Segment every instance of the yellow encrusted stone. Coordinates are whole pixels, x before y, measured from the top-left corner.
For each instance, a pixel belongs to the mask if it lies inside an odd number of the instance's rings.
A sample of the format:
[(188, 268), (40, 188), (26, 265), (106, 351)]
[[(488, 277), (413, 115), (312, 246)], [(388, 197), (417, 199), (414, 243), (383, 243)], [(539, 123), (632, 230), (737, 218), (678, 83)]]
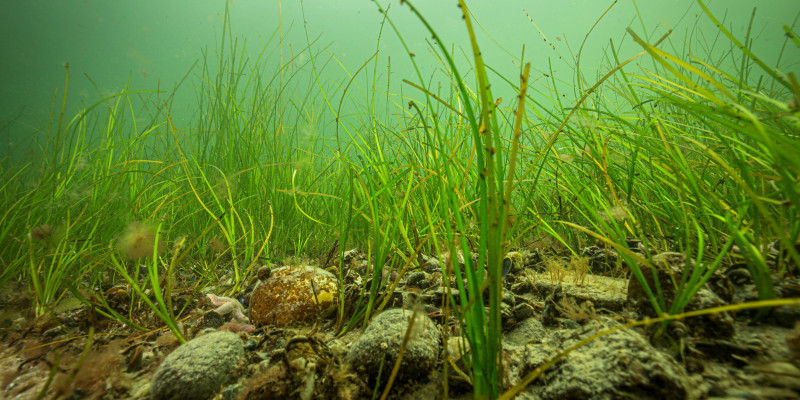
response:
[(250, 322), (258, 326), (265, 325), (275, 325), (279, 326), (296, 325), (314, 321), (318, 318), (324, 318), (329, 316), (336, 310), (337, 288), (337, 278), (331, 273), (316, 267), (306, 266), (292, 266), (273, 269), (268, 278), (257, 285), (252, 294), (250, 304)]

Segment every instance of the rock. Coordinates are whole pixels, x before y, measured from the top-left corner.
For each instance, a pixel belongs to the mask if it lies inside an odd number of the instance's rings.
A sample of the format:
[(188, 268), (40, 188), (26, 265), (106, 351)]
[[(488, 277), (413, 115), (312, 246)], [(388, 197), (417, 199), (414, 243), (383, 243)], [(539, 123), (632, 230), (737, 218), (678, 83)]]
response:
[(563, 300), (562, 286), (559, 285), (554, 288), (552, 293), (545, 299), (545, 306), (542, 315), (542, 323), (546, 326), (558, 326), (559, 322), (558, 318), (562, 316), (557, 305)]
[(511, 283), (510, 291), (517, 296), (527, 293), (533, 293), (540, 297), (545, 298), (551, 295), (557, 286), (561, 286), (564, 294), (573, 298), (578, 302), (591, 301), (596, 309), (605, 309), (615, 311), (621, 311), (625, 308), (628, 280), (596, 275), (589, 275), (581, 282), (576, 279), (574, 271), (568, 271), (566, 277), (561, 281), (551, 281), (548, 273), (529, 273), (524, 276), (518, 276), (516, 280)]
[(201, 328), (211, 328), (216, 329), (223, 325), (225, 322), (222, 316), (218, 313), (212, 310), (203, 314), (202, 318), (198, 325)]
[(800, 359), (800, 320), (795, 322), (794, 329), (786, 335), (785, 339), (788, 349), (793, 353), (796, 358)]
[(779, 307), (773, 308), (770, 314), (765, 321), (781, 327), (788, 328), (792, 328), (798, 320), (800, 322), (800, 307), (794, 306), (789, 306), (787, 307)]
[(438, 259), (434, 257), (430, 257), (423, 255), (424, 264), (422, 267), (425, 272), (431, 273), (441, 271), (441, 264)]
[(255, 351), (258, 347), (258, 341), (251, 339), (247, 341), (244, 346), (244, 350), (249, 351)]
[(268, 266), (263, 266), (259, 268), (257, 272), (257, 276), (258, 280), (262, 281), (268, 279), (272, 272), (272, 269)]
[[(686, 260), (684, 254), (673, 252), (665, 252), (653, 256), (653, 262), (657, 269), (657, 274), (665, 304), (669, 305), (674, 302), (676, 294), (673, 278), (678, 281), (686, 268), (694, 268), (695, 264), (694, 260)], [(690, 318), (685, 321), (692, 334), (708, 337), (729, 339), (735, 334), (734, 320), (728, 312), (722, 312)], [(644, 315), (652, 317), (656, 316), (652, 305), (647, 296), (643, 286), (635, 276), (631, 274), (628, 285), (627, 301), (632, 308)], [(683, 310), (685, 312), (705, 309), (722, 306), (728, 304), (707, 284), (699, 289)], [(648, 286), (655, 295), (656, 288), (650, 268), (640, 265)], [(721, 288), (728, 286), (727, 278), (719, 271), (717, 271), (710, 281), (717, 282), (714, 287)]]
[[(710, 338), (732, 338), (735, 333), (735, 326), (733, 318), (728, 312), (710, 314), (693, 318), (689, 318), (684, 321), (689, 328), (692, 334)], [(706, 288), (701, 288), (689, 302), (683, 311), (690, 311), (706, 309), (728, 305), (717, 294)]]
[(194, 339), (180, 346), (167, 356), (159, 366), (152, 380), (151, 399), (156, 400), (179, 399), (208, 399), (214, 396), (220, 390), (222, 385), (231, 381), (234, 377), (233, 372), (237, 364), (244, 354), (243, 345), (239, 336), (233, 333), (221, 331), (204, 335)]
[(535, 311), (533, 306), (527, 303), (521, 303), (514, 306), (513, 312), (515, 317), (518, 321), (522, 321), (533, 316)]
[(410, 288), (425, 289), (431, 284), (428, 281), (428, 276), (425, 272), (421, 271), (417, 271), (410, 273), (406, 280), (406, 286)]
[(348, 263), (355, 260), (359, 258), (363, 258), (364, 254), (357, 248), (355, 248), (344, 252), (343, 257), (343, 262)]
[(535, 269), (537, 264), (540, 264), (543, 260), (542, 252), (538, 248), (533, 250), (521, 250), (518, 252), (522, 255), (523, 261), (522, 263), (523, 269)]
[(755, 368), (756, 371), (761, 373), (761, 383), (766, 386), (788, 389), (800, 393), (800, 370), (794, 365), (785, 361), (769, 361)]
[(545, 334), (545, 329), (542, 323), (537, 318), (527, 318), (518, 324), (514, 329), (503, 336), (503, 341), (511, 344), (524, 345), (531, 343), (538, 343)]
[[(370, 385), (374, 385), (383, 360), (383, 369), (381, 373), (382, 383), (386, 381), (396, 361), (409, 324), (409, 318), (415, 314), (411, 311), (400, 309), (389, 309), (374, 317), (368, 327), (352, 345), (346, 357), (352, 368), (366, 376)], [(396, 382), (427, 378), (429, 374), (436, 366), (439, 358), (441, 338), (440, 333), (435, 324), (428, 316), (422, 313), (416, 313), (414, 324), (411, 337), (405, 348), (402, 361), (396, 378)]]
[(580, 255), (588, 258), (588, 262), (591, 270), (594, 274), (604, 274), (612, 271), (617, 267), (619, 259), (618, 253), (613, 249), (607, 249), (596, 246), (590, 246), (583, 249)]
[[(631, 330), (621, 330), (594, 340), (570, 353), (566, 358), (545, 372), (544, 385), (537, 388), (538, 395), (543, 399), (595, 399), (618, 398), (660, 399), (684, 399), (691, 398), (687, 384), (688, 378), (680, 366), (671, 358), (659, 352), (641, 335)], [(586, 330), (579, 337), (560, 343), (562, 349), (594, 334), (599, 330), (607, 328), (602, 324), (593, 320), (594, 328)], [(550, 359), (553, 353), (542, 356), (531, 354), (526, 358), (532, 360)], [(530, 351), (536, 353), (542, 351), (543, 346), (529, 346)], [(536, 366), (531, 365), (529, 370)]]
[(257, 326), (270, 324), (280, 326), (294, 325), (314, 321), (318, 318), (325, 318), (335, 311), (337, 296), (337, 279), (332, 273), (315, 267), (305, 266), (281, 267), (273, 270), (269, 278), (262, 282), (254, 289), (250, 302), (250, 321)]

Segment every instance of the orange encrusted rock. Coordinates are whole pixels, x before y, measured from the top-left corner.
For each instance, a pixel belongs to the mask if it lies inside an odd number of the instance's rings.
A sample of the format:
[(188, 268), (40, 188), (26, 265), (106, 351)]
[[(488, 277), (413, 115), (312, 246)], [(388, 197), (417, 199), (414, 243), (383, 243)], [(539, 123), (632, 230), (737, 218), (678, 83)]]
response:
[(250, 321), (257, 326), (270, 324), (280, 326), (295, 325), (305, 322), (311, 322), (317, 319), (329, 316), (336, 309), (337, 289), (337, 278), (331, 273), (316, 267), (304, 266), (279, 267), (272, 271), (269, 277), (257, 285), (252, 294), (250, 305)]

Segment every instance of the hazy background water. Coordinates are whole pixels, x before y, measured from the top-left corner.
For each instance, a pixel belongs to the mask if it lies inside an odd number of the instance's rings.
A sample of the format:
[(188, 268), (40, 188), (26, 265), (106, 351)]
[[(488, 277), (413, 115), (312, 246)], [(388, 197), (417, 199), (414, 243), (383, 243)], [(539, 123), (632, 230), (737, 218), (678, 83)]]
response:
[[(68, 116), (110, 94), (120, 91), (127, 84), (130, 90), (155, 89), (170, 91), (206, 49), (212, 61), (219, 45), (225, 2), (220, 0), (165, 1), (161, 0), (113, 1), (100, 0), (4, 1), (0, 22), (0, 89), (1, 156), (35, 141), (44, 133), (36, 131), (47, 123), (55, 89), (63, 90), (65, 61), (71, 68)], [(265, 76), (270, 77), (279, 67), (282, 47), (284, 62), (314, 39), (313, 49), (329, 62), (320, 77), (328, 90), (343, 84), (358, 67), (377, 50), (382, 18), (375, 3), (365, 0), (229, 0), (233, 34), (244, 40), (253, 59), (267, 43)], [(554, 74), (568, 84), (574, 79), (571, 51), (575, 53), (594, 23), (613, 2), (593, 0), (506, 0), (468, 2), (474, 14), (491, 37), (483, 33), (478, 36), (488, 63), (515, 81), (519, 66), (515, 61), (525, 44), (525, 59), (533, 64), (533, 85), (542, 84), (551, 61)], [(654, 41), (670, 28), (674, 30), (671, 46), (679, 47), (688, 42), (702, 54), (702, 44), (716, 41), (718, 34), (696, 3), (687, 0), (643, 1), (620, 0), (597, 26), (584, 45), (581, 66), (590, 83), (611, 68), (604, 58), (611, 38), (621, 49), (620, 60), (642, 50), (624, 31), (628, 27)], [(800, 3), (796, 0), (727, 0), (708, 2), (710, 8), (739, 39), (743, 39), (753, 7), (758, 7), (753, 32), (755, 53), (774, 66), (785, 38), (782, 26), (796, 24)], [(465, 29), (455, 1), (415, 1), (446, 43), (469, 51)], [(390, 14), (427, 77), (441, 67), (428, 52), (429, 36), (407, 8), (392, 0)], [(390, 57), (392, 90), (398, 90), (401, 79), (417, 80), (411, 64), (395, 33), (385, 24), (377, 58), (384, 87), (387, 61)], [(179, 129), (197, 118), (197, 69), (179, 92), (172, 111)], [(791, 49), (781, 62), (782, 69), (800, 74), (797, 49)], [(328, 112), (314, 129), (317, 134), (328, 135), (334, 120)], [(305, 69), (298, 78), (307, 81), (314, 78), (304, 55), (296, 63)], [(555, 52), (542, 38), (524, 12), (525, 10), (556, 48)], [(510, 99), (513, 93), (499, 85), (494, 94)], [(342, 65), (328, 59), (327, 52), (334, 56)], [(720, 52), (731, 50), (727, 44), (716, 51)], [(460, 65), (465, 65), (464, 55), (460, 55)], [(384, 8), (390, 2), (380, 1)]]

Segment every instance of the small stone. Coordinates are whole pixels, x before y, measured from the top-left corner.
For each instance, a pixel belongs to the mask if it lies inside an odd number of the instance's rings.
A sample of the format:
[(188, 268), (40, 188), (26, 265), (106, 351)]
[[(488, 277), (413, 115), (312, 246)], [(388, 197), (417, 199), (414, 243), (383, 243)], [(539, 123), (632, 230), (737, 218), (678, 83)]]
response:
[(348, 263), (362, 256), (364, 254), (360, 251), (361, 250), (356, 248), (344, 252), (343, 257), (343, 262)]
[(566, 318), (562, 320), (562, 322), (563, 326), (567, 329), (574, 329), (572, 330), (578, 329), (581, 327), (578, 323), (571, 319), (567, 318)]
[(269, 266), (263, 266), (257, 270), (257, 276), (258, 280), (262, 281), (268, 279), (271, 274), (272, 270)]
[(216, 329), (223, 325), (225, 322), (222, 315), (213, 310), (212, 310), (203, 314), (202, 320), (200, 321), (199, 326), (202, 328), (212, 328)]
[(337, 279), (332, 273), (315, 267), (304, 266), (282, 267), (274, 269), (269, 278), (262, 282), (254, 289), (250, 303), (250, 321), (257, 326), (270, 324), (280, 326), (300, 324), (328, 316), (335, 311), (337, 295)]
[(243, 386), (239, 384), (234, 384), (236, 385), (231, 385), (227, 387), (222, 391), (221, 396), (221, 400), (234, 400), (238, 398), (239, 393)]
[(254, 351), (258, 346), (258, 341), (254, 340), (255, 339), (251, 339), (247, 341), (244, 346), (244, 350), (249, 351)]
[(618, 263), (619, 257), (616, 251), (612, 249), (604, 249), (597, 246), (591, 246), (583, 249), (580, 256), (588, 257), (588, 261), (591, 271), (596, 274), (606, 273), (615, 269)]
[(431, 273), (441, 271), (441, 264), (439, 260), (435, 257), (431, 257), (423, 256), (423, 259), (426, 263), (422, 266), (425, 272)]
[(426, 273), (422, 271), (418, 271), (410, 274), (409, 275), (406, 280), (406, 286), (412, 288), (424, 289), (429, 286), (428, 277)]
[(520, 303), (515, 306), (513, 311), (516, 319), (520, 321), (530, 318), (534, 315), (534, 310), (533, 306), (527, 303)]
[(383, 383), (387, 379), (397, 359), (398, 354), (409, 326), (409, 317), (414, 316), (415, 320), (410, 339), (405, 348), (396, 380), (401, 381), (412, 379), (424, 379), (435, 369), (440, 351), (441, 335), (434, 322), (426, 315), (408, 310), (398, 309), (389, 309), (374, 317), (367, 328), (350, 349), (347, 356), (347, 360), (353, 368), (365, 375), (370, 383), (374, 385), (383, 359), (383, 371), (381, 375)]
[(231, 332), (219, 331), (200, 336), (180, 346), (167, 356), (159, 366), (152, 380), (152, 386), (151, 399), (156, 400), (189, 399), (208, 399), (212, 397), (219, 391), (223, 384), (233, 380), (233, 371), (244, 353), (243, 345), (239, 336)]

